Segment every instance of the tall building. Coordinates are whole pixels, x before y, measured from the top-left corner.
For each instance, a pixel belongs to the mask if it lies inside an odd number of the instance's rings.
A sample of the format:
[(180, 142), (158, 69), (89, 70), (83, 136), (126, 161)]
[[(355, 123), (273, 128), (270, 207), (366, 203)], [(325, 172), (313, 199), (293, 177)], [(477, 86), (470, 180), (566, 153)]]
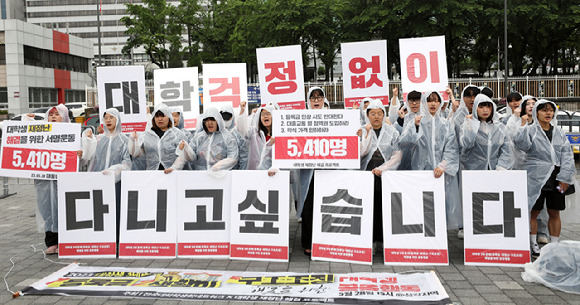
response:
[(31, 109), (53, 106), (58, 103), (81, 102), (85, 100), (85, 88), (92, 83), (91, 76), (89, 75), (90, 63), (93, 57), (93, 44), (91, 40), (84, 39), (14, 19), (0, 21), (0, 109), (5, 110), (15, 115), (27, 112)]
[(24, 0), (0, 0), (0, 15), (1, 19), (13, 19), (24, 20), (25, 18)]
[[(126, 3), (141, 4), (142, 0), (19, 0), (26, 3), (26, 21), (83, 38), (87, 38), (93, 40), (95, 59), (99, 55), (98, 44), (98, 32), (97, 13), (100, 12), (101, 52), (102, 58), (106, 65), (122, 65), (132, 63), (145, 63), (150, 61), (145, 53), (143, 48), (134, 48), (132, 57), (123, 55), (121, 51), (128, 38), (124, 31), (128, 28), (119, 20), (126, 15)], [(171, 1), (167, 2), (178, 5), (179, 1)]]

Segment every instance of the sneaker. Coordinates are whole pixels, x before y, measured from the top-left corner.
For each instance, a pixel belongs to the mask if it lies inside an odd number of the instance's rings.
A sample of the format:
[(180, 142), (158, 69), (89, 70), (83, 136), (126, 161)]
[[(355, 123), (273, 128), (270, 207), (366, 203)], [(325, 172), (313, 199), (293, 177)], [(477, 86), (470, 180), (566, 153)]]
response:
[(538, 258), (540, 255), (540, 246), (539, 248), (538, 244), (535, 244), (531, 246), (531, 257), (534, 258)]
[(298, 218), (297, 221), (298, 223), (302, 223), (302, 218)]
[(457, 234), (457, 238), (461, 240), (465, 239), (464, 238), (464, 229), (462, 228), (458, 230)]
[(537, 240), (538, 244), (548, 244), (550, 241), (548, 237), (543, 235), (541, 235), (537, 237)]

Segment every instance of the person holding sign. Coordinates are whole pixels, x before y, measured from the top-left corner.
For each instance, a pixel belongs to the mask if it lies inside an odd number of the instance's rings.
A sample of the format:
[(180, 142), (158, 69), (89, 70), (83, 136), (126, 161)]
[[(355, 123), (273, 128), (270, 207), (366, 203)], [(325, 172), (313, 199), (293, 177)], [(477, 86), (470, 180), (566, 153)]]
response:
[(278, 108), (278, 104), (270, 103), (264, 107), (259, 108), (251, 118), (251, 125), (248, 125), (248, 118), (245, 113), (246, 102), (242, 101), (240, 104), (240, 112), (237, 121), (236, 127), (238, 131), (248, 143), (247, 170), (254, 170), (258, 169), (264, 145), (269, 141), (272, 135), (272, 111)]
[(413, 151), (412, 158), (412, 170), (432, 170), (435, 178), (439, 178), (444, 175), (445, 185), (447, 224), (447, 229), (458, 229), (462, 224), (462, 218), (461, 201), (458, 187), (457, 174), (459, 167), (459, 155), (453, 123), (443, 117), (443, 112), (442, 105), (444, 105), (441, 95), (435, 90), (424, 95), (422, 99), (421, 112), (421, 116), (416, 116), (414, 124), (408, 124), (400, 138), (400, 145), (408, 148)]
[(139, 134), (135, 132), (132, 133), (129, 140), (129, 153), (134, 157), (145, 156), (146, 170), (164, 170), (165, 173), (169, 173), (175, 170), (182, 170), (186, 161), (182, 158), (177, 156), (176, 151), (177, 147), (182, 140), (187, 140), (182, 132), (174, 127), (173, 117), (169, 107), (165, 104), (159, 104), (154, 109), (151, 124), (147, 130)]
[(560, 211), (565, 210), (565, 195), (573, 193), (569, 189), (575, 180), (576, 171), (571, 147), (567, 137), (555, 121), (556, 103), (546, 100), (539, 100), (533, 107), (533, 123), (529, 125), (526, 119), (522, 118), (520, 128), (514, 140), (516, 147), (526, 153), (525, 167), (527, 171), (528, 185), (528, 206), (531, 210), (530, 221), (530, 237), (532, 256), (537, 258), (540, 250), (536, 240), (537, 228), (537, 218), (545, 204), (549, 215), (548, 226), (550, 237), (550, 242), (558, 242), (561, 229)]
[[(44, 220), (45, 234), (45, 244), (47, 247), (46, 254), (58, 254), (58, 199), (57, 180), (42, 180), (34, 179), (34, 185), (36, 189), (37, 204), (38, 210)], [(70, 123), (69, 112), (68, 108), (62, 104), (50, 108), (46, 113), (44, 122), (65, 123)], [(27, 114), (27, 116), (21, 116), (24, 121), (34, 120), (34, 114)]]
[(202, 128), (191, 140), (188, 145), (184, 139), (179, 145), (179, 155), (183, 154), (185, 161), (194, 162), (195, 170), (209, 170), (213, 171), (230, 170), (237, 164), (238, 158), (238, 149), (237, 142), (233, 135), (228, 131), (219, 112), (216, 108), (209, 108), (204, 113), (202, 117)]
[(373, 242), (383, 243), (382, 209), (382, 191), (381, 176), (384, 171), (391, 171), (397, 169), (402, 158), (402, 153), (399, 147), (399, 132), (393, 127), (385, 123), (384, 118), (386, 114), (385, 108), (380, 100), (376, 99), (370, 102), (366, 110), (368, 123), (362, 131), (361, 154), (361, 170), (371, 171), (375, 175), (374, 182), (374, 192), (373, 201), (374, 205), (373, 212)]
[(465, 161), (464, 165), (466, 170), (508, 170), (512, 169), (514, 161), (509, 137), (504, 133), (503, 125), (498, 121), (494, 121), (494, 115), (496, 112), (496, 106), (490, 98), (483, 94), (478, 94), (474, 100), (472, 114), (467, 115), (462, 127), (460, 137), (461, 155)]
[(115, 185), (117, 225), (117, 238), (119, 234), (121, 182), (121, 172), (127, 170), (131, 170), (131, 159), (128, 150), (128, 138), (121, 130), (121, 121), (119, 111), (115, 108), (109, 108), (104, 112), (103, 121), (105, 126), (103, 135), (93, 135), (92, 130), (88, 129), (83, 133), (82, 142), (82, 150), (78, 150), (78, 156), (83, 160), (89, 163), (88, 172), (101, 172), (106, 175), (114, 174), (115, 180)]

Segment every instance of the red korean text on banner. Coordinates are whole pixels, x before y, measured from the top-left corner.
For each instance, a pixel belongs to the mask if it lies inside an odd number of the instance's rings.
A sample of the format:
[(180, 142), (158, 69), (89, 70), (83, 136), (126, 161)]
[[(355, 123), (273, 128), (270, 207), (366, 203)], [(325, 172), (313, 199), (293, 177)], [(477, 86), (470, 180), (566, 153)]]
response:
[(358, 137), (353, 136), (351, 137), (277, 137), (275, 149), (276, 159), (358, 159)]
[[(378, 74), (381, 72), (380, 65), (380, 56), (373, 56), (370, 62), (361, 57), (357, 57), (352, 59), (349, 63), (349, 67), (350, 71), (354, 74), (359, 74), (351, 76), (351, 83), (352, 89), (362, 88), (366, 88), (370, 87), (374, 85), (379, 86), (383, 86), (383, 82), (378, 78)], [(370, 77), (366, 79), (364, 74), (369, 68), (372, 70)]]
[(59, 257), (70, 256), (81, 256), (104, 255), (116, 255), (116, 243), (91, 243), (89, 246), (85, 243), (59, 243)]
[(6, 169), (23, 170), (43, 171), (50, 172), (76, 172), (77, 166), (78, 158), (75, 152), (67, 151), (53, 151), (38, 149), (32, 149), (8, 147), (4, 147), (3, 151), (2, 168)]
[(209, 91), (211, 102), (231, 102), (233, 108), (238, 108), (240, 104), (241, 99), (240, 92), (240, 81), (239, 77), (232, 77), (231, 80), (227, 78), (209, 78), (209, 83), (213, 85), (214, 84), (220, 85), (214, 89), (210, 89)]
[[(419, 53), (413, 53), (408, 57), (406, 62), (407, 66), (408, 77), (411, 82), (416, 83), (423, 83), (427, 78), (429, 74), (431, 77), (431, 83), (440, 83), (439, 70), (438, 56), (436, 51), (430, 51), (429, 54), (429, 70), (427, 70), (427, 59), (423, 54)], [(417, 61), (420, 65), (416, 66)]]
[(296, 92), (298, 86), (296, 82), (296, 74), (295, 61), (289, 61), (287, 62), (265, 63), (264, 67), (271, 72), (266, 76), (266, 82), (269, 82), (267, 89), (270, 94), (275, 95), (284, 94), (288, 94)]

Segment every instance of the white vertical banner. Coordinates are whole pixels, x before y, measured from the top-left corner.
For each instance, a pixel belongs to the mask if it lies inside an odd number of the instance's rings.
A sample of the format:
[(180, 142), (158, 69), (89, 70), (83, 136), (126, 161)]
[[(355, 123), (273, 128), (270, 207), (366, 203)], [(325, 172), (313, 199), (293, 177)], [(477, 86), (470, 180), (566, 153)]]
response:
[(317, 170), (314, 177), (314, 206), (312, 230), (312, 259), (330, 261), (368, 264), (372, 265), (373, 211), (373, 203), (374, 177), (370, 171), (355, 171)]
[(176, 192), (177, 176), (175, 172), (165, 175), (163, 171), (122, 171), (122, 178), (120, 230), (119, 258), (176, 258), (177, 226), (176, 227), (177, 217)]
[(106, 111), (106, 109), (114, 107), (120, 111), (123, 132), (144, 131), (146, 126), (147, 113), (146, 106), (144, 66), (118, 66), (116, 67), (97, 67), (97, 78), (99, 109), (101, 119)]
[(177, 245), (178, 257), (198, 258), (202, 257), (221, 258), (229, 258), (230, 250), (230, 206), (231, 170), (224, 177), (217, 177), (205, 171), (177, 171), (177, 178)]
[(275, 102), (279, 105), (281, 109), (305, 109), (305, 96), (301, 45), (286, 46), (265, 48), (259, 48), (256, 50), (260, 87), (262, 106), (271, 102)]
[(113, 175), (104, 175), (100, 172), (90, 172), (88, 173), (75, 173), (59, 174), (58, 179), (58, 203), (59, 257), (74, 258), (116, 258), (116, 212), (115, 183)]
[(430, 37), (399, 39), (401, 70), (401, 79), (404, 99), (406, 100), (406, 95), (413, 90), (421, 92), (434, 91), (438, 91), (442, 96), (445, 101), (450, 100), (445, 90), (448, 85), (447, 63), (446, 59), (445, 36), (433, 36)]
[(231, 208), (231, 245), (230, 258), (235, 259), (277, 261), (288, 261), (289, 257), (289, 172), (281, 171), (270, 177), (266, 171), (232, 171)]
[(376, 40), (372, 41), (345, 43), (341, 43), (342, 64), (344, 84), (343, 88), (344, 92), (345, 108), (352, 108), (354, 104), (359, 104), (364, 98), (369, 97), (375, 99), (380, 99), (384, 105), (389, 105), (389, 86), (387, 56), (387, 40)]
[[(248, 101), (247, 79), (246, 72), (246, 63), (225, 63), (223, 64), (203, 64), (203, 85), (204, 109), (213, 108), (220, 109), (223, 104), (229, 104), (233, 107), (236, 114), (239, 113), (239, 106), (241, 101)], [(248, 108), (246, 106), (246, 113)]]
[(435, 178), (432, 171), (393, 171), (381, 176), (382, 187), (384, 247), (384, 264), (389, 265), (449, 265), (447, 236), (444, 177)]
[(462, 188), (464, 227), (465, 235), (464, 239), (465, 265), (500, 266), (522, 266), (530, 261), (529, 226), (527, 187), (527, 180), (526, 171), (462, 171)]
[(154, 70), (154, 103), (156, 107), (159, 104), (164, 103), (171, 107), (177, 106), (183, 109), (184, 128), (190, 130), (196, 128), (196, 122), (200, 113), (199, 92), (198, 67), (162, 69)]

